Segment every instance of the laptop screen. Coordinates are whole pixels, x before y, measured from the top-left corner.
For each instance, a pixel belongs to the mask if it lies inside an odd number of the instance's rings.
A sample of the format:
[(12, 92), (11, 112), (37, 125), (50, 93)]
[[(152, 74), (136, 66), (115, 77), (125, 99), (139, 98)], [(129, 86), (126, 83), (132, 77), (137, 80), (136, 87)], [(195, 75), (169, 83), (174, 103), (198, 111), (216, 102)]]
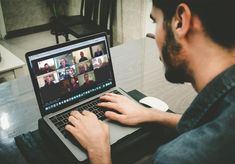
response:
[(105, 34), (98, 34), (90, 37), (56, 46), (27, 53), (26, 57), (31, 76), (40, 108), (43, 115), (49, 113), (56, 111), (76, 103), (107, 90), (115, 86), (115, 83), (111, 61), (109, 48)]

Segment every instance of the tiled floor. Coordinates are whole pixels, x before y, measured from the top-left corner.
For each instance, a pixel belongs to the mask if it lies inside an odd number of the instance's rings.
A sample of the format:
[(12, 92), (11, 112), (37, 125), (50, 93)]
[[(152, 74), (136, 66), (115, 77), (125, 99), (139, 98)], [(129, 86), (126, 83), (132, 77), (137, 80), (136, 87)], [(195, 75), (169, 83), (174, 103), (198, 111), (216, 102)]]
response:
[[(57, 44), (56, 43), (55, 36), (50, 34), (50, 31), (44, 31), (46, 32), (41, 32), (33, 34), (23, 36), (5, 40), (0, 40), (0, 44), (1, 44), (22, 60), (25, 62), (25, 53), (30, 51), (45, 47)], [(26, 64), (24, 68), (24, 74), (21, 76), (24, 76), (28, 74), (28, 70)], [(64, 37), (60, 36), (60, 43), (65, 42)], [(76, 39), (74, 37), (70, 36), (70, 40)]]

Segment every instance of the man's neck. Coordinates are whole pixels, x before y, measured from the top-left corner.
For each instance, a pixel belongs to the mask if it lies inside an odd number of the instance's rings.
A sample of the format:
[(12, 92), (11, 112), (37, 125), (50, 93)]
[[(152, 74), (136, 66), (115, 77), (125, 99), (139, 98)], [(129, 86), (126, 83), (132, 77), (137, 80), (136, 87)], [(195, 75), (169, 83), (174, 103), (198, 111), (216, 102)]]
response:
[(192, 55), (191, 56), (191, 62), (189, 67), (193, 75), (193, 79), (194, 79), (193, 85), (196, 91), (199, 92), (212, 80), (218, 75), (224, 71), (231, 66), (235, 64), (235, 50), (228, 51), (228, 50), (221, 47), (216, 44), (211, 42), (205, 41), (205, 44), (197, 44), (195, 45), (199, 45), (190, 50)]

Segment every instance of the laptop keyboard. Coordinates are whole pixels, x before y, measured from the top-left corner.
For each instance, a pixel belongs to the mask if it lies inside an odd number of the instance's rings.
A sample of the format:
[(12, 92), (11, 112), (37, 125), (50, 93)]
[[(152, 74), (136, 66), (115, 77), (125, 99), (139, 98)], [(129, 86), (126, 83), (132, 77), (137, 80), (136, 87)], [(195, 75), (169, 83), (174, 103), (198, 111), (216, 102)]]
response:
[[(52, 117), (50, 119), (63, 135), (66, 136), (65, 124), (66, 126), (69, 122), (68, 123), (68, 118), (71, 112), (72, 111), (76, 110), (80, 112), (87, 110), (92, 112), (96, 115), (98, 119), (102, 120), (106, 119), (105, 115), (104, 114), (108, 109), (101, 108), (96, 106), (100, 101), (100, 99), (99, 98), (95, 99), (82, 105), (65, 112)], [(122, 94), (118, 91), (116, 90), (112, 92), (116, 94)]]

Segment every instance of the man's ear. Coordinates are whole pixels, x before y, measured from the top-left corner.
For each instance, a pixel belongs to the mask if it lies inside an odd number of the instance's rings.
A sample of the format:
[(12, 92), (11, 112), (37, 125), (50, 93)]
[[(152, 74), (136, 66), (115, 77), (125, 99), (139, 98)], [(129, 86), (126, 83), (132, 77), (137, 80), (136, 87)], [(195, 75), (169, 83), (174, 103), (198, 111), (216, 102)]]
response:
[(175, 32), (176, 37), (180, 38), (185, 37), (188, 33), (190, 29), (191, 21), (192, 16), (191, 11), (187, 4), (181, 3), (183, 4), (181, 4), (177, 7), (175, 15), (173, 21), (173, 29)]

